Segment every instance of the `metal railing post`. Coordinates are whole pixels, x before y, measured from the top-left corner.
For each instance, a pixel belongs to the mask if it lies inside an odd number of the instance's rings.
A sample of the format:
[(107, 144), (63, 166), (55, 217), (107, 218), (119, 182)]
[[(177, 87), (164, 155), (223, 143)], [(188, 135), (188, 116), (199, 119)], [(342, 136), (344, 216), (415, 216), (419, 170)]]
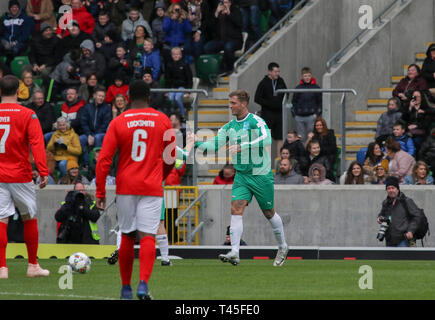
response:
[(341, 143), (342, 148), (341, 151), (341, 161), (340, 168), (344, 173), (345, 164), (346, 144), (346, 110), (345, 99), (346, 93), (352, 93), (353, 95), (357, 95), (356, 90), (347, 88), (343, 88), (341, 89), (279, 89), (275, 91), (274, 95), (277, 95), (281, 93), (285, 94), (282, 105), (283, 113), (283, 140), (285, 139), (284, 133), (285, 135), (284, 127), (285, 129), (284, 123), (288, 123), (286, 106), (287, 104), (284, 98), (288, 96), (288, 99), (290, 99), (289, 94), (292, 93), (302, 93), (306, 92), (317, 93), (343, 93), (341, 101), (341, 113), (342, 117), (341, 122), (341, 136), (342, 134)]

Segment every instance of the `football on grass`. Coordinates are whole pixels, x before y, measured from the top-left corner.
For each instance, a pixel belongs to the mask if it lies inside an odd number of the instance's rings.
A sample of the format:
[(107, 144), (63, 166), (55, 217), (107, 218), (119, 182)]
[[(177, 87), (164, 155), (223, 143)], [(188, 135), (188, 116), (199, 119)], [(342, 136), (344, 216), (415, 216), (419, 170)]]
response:
[(91, 261), (89, 257), (85, 254), (81, 252), (79, 252), (72, 254), (69, 258), (69, 265), (73, 271), (74, 272), (81, 273), (85, 273), (89, 272), (91, 265)]

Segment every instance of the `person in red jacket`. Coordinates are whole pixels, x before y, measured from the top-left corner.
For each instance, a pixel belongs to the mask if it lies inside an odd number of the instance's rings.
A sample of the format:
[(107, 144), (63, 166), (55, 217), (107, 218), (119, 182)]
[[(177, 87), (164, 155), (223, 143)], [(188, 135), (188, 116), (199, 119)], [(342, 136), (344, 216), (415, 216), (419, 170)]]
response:
[(106, 94), (106, 103), (111, 104), (113, 103), (113, 101), (118, 94), (122, 94), (129, 102), (129, 85), (124, 82), (125, 81), (125, 77), (122, 73), (118, 73), (114, 78), (114, 84), (110, 86), (109, 87)]
[(217, 177), (214, 179), (213, 184), (218, 185), (234, 184), (233, 183), (235, 174), (235, 170), (233, 165), (231, 164), (226, 164), (220, 171)]
[[(88, 12), (83, 4), (83, 0), (71, 0), (72, 15), (72, 19), (77, 21), (79, 25), (80, 30), (90, 35), (92, 35), (95, 25), (95, 21), (92, 15)], [(62, 28), (62, 24), (60, 22), (56, 31), (57, 37), (63, 38), (69, 35), (68, 28)], [(59, 20), (64, 22), (63, 25), (66, 26), (68, 22), (64, 18)]]
[(37, 260), (38, 241), (39, 235), (36, 216), (37, 210), (36, 195), (33, 181), (32, 168), (29, 158), (29, 151), (31, 151), (40, 175), (40, 188), (44, 188), (48, 182), (48, 171), (46, 163), (45, 145), (40, 123), (34, 111), (17, 104), (19, 81), (15, 76), (7, 75), (0, 80), (1, 99), (0, 110), (0, 229), (0, 279), (8, 279), (8, 269), (6, 263), (6, 249), (8, 241), (7, 232), (9, 217), (15, 215), (15, 207), (17, 207), (22, 217), (24, 228), (24, 241), (27, 247), (28, 259), (27, 277), (33, 277), (48, 276), (50, 272), (40, 267)]

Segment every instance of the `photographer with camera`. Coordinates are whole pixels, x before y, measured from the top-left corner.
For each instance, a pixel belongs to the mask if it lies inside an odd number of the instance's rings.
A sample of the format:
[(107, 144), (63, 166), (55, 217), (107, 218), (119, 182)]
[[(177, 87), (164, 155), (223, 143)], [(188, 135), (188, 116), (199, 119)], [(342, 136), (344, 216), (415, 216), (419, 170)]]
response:
[(398, 177), (390, 176), (385, 180), (386, 186), (387, 198), (383, 201), (381, 211), (378, 216), (377, 221), (381, 226), (377, 236), (377, 240), (381, 241), (385, 238), (386, 242), (386, 246), (393, 247), (416, 247), (415, 238), (416, 233), (424, 219), (424, 215), (412, 199), (407, 197), (400, 190)]
[(55, 215), (56, 221), (60, 223), (56, 243), (96, 244), (99, 244), (100, 237), (98, 233), (98, 227), (96, 223), (100, 216), (99, 209), (95, 206), (96, 203), (85, 191), (83, 183), (75, 183), (74, 190), (69, 191), (62, 205)]

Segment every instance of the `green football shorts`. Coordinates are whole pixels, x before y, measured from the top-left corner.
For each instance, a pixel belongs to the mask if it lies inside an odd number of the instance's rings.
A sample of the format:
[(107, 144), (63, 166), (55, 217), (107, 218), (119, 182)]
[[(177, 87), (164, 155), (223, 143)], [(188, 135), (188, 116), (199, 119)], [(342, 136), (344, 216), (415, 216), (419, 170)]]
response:
[(268, 210), (274, 208), (274, 180), (272, 170), (268, 174), (264, 175), (258, 175), (246, 174), (237, 172), (234, 179), (232, 190), (232, 201), (239, 200), (246, 200), (250, 203), (254, 195), (259, 205), (262, 210)]

